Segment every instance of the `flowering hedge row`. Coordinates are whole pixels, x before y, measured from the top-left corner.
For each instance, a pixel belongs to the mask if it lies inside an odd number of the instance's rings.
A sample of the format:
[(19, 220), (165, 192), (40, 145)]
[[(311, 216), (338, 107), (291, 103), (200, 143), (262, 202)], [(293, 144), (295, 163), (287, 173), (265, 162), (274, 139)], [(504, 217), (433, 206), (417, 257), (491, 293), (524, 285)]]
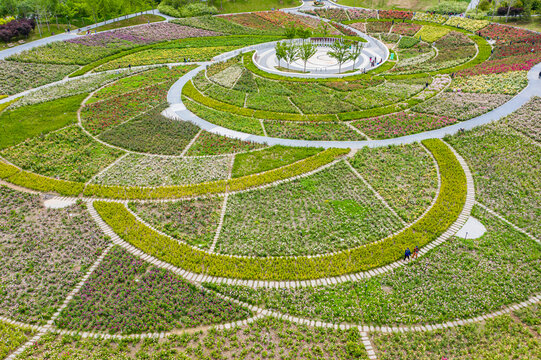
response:
[(146, 253), (180, 268), (199, 274), (203, 273), (213, 276), (232, 278), (266, 280), (305, 280), (365, 271), (394, 262), (402, 256), (406, 247), (424, 246), (434, 240), (456, 221), (465, 203), (467, 187), (465, 174), (460, 164), (449, 147), (440, 140), (433, 139), (422, 142), (432, 152), (438, 163), (442, 180), (440, 194), (434, 206), (416, 223), (398, 234), (379, 242), (327, 256), (311, 257), (286, 257), (276, 258), (234, 257), (212, 253), (206, 253), (158, 233), (141, 223), (120, 203), (98, 201), (94, 203), (94, 207), (107, 224), (126, 241)]
[(231, 191), (237, 191), (268, 184), (303, 174), (314, 170), (333, 161), (334, 159), (347, 153), (349, 150), (341, 149), (329, 149), (310, 157), (289, 165), (258, 174), (241, 177), (229, 180), (220, 180), (211, 182), (179, 186), (169, 186), (153, 188), (136, 187), (107, 186), (90, 184), (85, 188), (84, 195), (118, 199), (152, 199), (179, 198), (207, 194), (223, 193), (228, 189)]
[[(6, 178), (5, 180), (16, 185), (43, 192), (55, 192), (62, 195), (69, 196), (76, 196), (82, 193), (84, 188), (84, 184), (76, 182), (55, 179), (39, 175), (25, 171), (20, 171)], [(4, 163), (0, 163), (0, 167), (4, 167)]]

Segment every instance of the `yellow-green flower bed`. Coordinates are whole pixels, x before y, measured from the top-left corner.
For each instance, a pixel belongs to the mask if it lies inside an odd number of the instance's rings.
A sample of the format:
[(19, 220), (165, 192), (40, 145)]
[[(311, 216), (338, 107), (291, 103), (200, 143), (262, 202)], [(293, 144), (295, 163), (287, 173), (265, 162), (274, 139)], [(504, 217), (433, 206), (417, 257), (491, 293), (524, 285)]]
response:
[(454, 79), (448, 91), (459, 91), (471, 93), (483, 93), (515, 95), (528, 85), (527, 71), (517, 71), (515, 72), (510, 72), (497, 74), (470, 76), (472, 77), (458, 77)]
[(459, 17), (450, 17), (445, 24), (451, 26), (461, 28), (473, 32), (479, 31), (491, 23), (486, 20), (478, 20)]
[(449, 147), (440, 140), (433, 139), (422, 142), (432, 152), (438, 163), (442, 180), (440, 195), (429, 212), (413, 225), (400, 233), (375, 243), (326, 256), (310, 257), (305, 256), (272, 258), (268, 257), (235, 257), (211, 253), (207, 253), (158, 233), (141, 223), (121, 203), (96, 201), (94, 207), (107, 224), (127, 242), (148, 254), (190, 272), (220, 277), (261, 280), (305, 280), (365, 271), (391, 263), (402, 257), (405, 247), (425, 246), (439, 236), (456, 221), (465, 203), (467, 187), (465, 174), (460, 164)]
[(420, 12), (416, 12), (414, 17), (413, 20), (422, 21), (432, 22), (442, 24), (444, 23), (448, 20), (448, 16), (446, 16), (438, 14), (432, 14)]
[(415, 36), (423, 41), (430, 43), (434, 42), (438, 40), (450, 32), (450, 29), (438, 26), (426, 25), (415, 35)]

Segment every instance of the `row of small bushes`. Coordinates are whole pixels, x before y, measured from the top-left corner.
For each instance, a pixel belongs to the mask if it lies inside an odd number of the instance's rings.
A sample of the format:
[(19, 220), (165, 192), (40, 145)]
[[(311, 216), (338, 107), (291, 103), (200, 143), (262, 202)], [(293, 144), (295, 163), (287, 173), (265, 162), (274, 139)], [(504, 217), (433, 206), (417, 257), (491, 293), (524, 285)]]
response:
[(423, 247), (433, 241), (444, 232), (456, 221), (465, 203), (467, 189), (466, 178), (463, 170), (450, 148), (440, 140), (434, 139), (422, 142), (433, 153), (438, 163), (442, 180), (440, 194), (433, 207), (415, 224), (398, 234), (385, 239), (383, 241), (325, 256), (313, 257), (282, 257), (276, 258), (236, 257), (218, 254), (209, 254), (156, 232), (140, 222), (120, 203), (98, 201), (94, 203), (95, 208), (107, 224), (127, 242), (148, 254), (182, 269), (195, 273), (228, 278), (283, 281), (288, 280), (307, 280), (359, 272), (387, 265), (401, 258), (405, 248)]
[(0, 161), (0, 178), (5, 180), (13, 184), (34, 190), (45, 192), (55, 192), (62, 195), (69, 196), (77, 196), (83, 192), (84, 184), (70, 181), (60, 180), (43, 176), (25, 171), (23, 171), (12, 165)]

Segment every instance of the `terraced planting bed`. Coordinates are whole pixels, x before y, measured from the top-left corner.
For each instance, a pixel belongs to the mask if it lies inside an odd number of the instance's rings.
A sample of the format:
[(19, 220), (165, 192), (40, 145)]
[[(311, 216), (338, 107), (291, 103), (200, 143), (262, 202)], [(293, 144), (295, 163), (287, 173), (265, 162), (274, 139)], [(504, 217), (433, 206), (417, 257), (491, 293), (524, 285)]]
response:
[[(482, 20), (411, 11), (344, 8), (314, 8), (305, 4), (299, 11), (267, 11), (197, 16), (126, 27), (128, 19), (93, 35), (65, 35), (69, 39), (12, 53), (0, 62), (0, 324), (0, 358), (17, 359), (430, 359), (541, 359), (540, 325), (541, 263), (540, 122), (539, 34)], [(322, 77), (291, 72), (280, 75), (263, 70), (253, 59), (273, 41), (311, 38), (361, 42), (366, 46), (386, 46), (391, 56), (375, 69), (354, 74), (350, 64), (340, 76)]]

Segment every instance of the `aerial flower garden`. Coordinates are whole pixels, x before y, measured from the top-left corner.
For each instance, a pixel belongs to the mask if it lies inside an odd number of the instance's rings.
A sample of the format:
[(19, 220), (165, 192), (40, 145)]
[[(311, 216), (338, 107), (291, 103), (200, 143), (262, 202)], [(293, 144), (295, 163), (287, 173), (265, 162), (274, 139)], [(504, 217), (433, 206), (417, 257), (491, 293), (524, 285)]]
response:
[[(0, 359), (541, 359), (541, 35), (533, 31), (466, 17), (400, 10), (378, 10), (306, 3), (298, 8), (173, 18), (164, 15), (156, 21), (101, 31), (76, 31), (42, 45), (14, 46), (0, 53)], [(278, 65), (269, 65), (268, 53), (276, 54)], [(6, 16), (0, 27), (18, 20)], [(293, 65), (304, 60), (303, 72)]]

